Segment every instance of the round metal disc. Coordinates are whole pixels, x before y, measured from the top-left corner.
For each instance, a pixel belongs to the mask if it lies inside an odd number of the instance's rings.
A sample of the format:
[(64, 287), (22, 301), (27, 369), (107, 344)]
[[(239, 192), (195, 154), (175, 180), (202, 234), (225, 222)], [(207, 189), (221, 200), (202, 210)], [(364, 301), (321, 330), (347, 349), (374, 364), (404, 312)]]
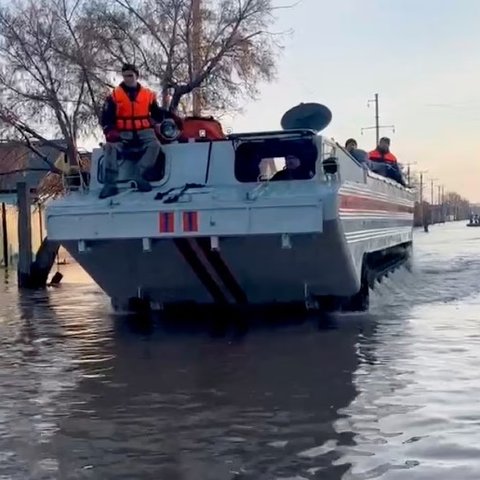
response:
[(297, 129), (310, 129), (319, 132), (328, 126), (332, 119), (332, 113), (325, 105), (314, 103), (302, 103), (285, 112), (281, 120), (281, 127), (286, 130)]

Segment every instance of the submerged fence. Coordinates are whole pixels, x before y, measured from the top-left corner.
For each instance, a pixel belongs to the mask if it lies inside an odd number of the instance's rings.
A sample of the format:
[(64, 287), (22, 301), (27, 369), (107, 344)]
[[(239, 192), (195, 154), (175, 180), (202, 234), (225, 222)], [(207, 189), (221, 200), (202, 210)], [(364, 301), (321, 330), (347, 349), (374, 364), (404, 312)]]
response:
[[(18, 210), (16, 204), (11, 202), (1, 202), (0, 219), (0, 265), (5, 267), (14, 265), (18, 262), (19, 250), (18, 225)], [(40, 205), (31, 205), (31, 212), (32, 251), (33, 256), (40, 246), (45, 234), (44, 208)]]
[(450, 221), (466, 220), (470, 218), (471, 211), (469, 206), (465, 205), (458, 205), (445, 203), (432, 205), (427, 202), (420, 203), (416, 201), (414, 209), (414, 226), (430, 225), (431, 224), (444, 223)]

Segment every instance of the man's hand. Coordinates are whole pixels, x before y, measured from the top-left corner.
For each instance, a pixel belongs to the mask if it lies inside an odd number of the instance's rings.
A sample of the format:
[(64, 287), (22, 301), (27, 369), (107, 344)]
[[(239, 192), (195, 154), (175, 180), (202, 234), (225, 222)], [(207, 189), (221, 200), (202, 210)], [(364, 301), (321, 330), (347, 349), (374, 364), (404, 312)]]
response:
[(116, 130), (110, 130), (105, 134), (106, 140), (107, 142), (111, 143), (115, 143), (121, 141), (120, 133)]

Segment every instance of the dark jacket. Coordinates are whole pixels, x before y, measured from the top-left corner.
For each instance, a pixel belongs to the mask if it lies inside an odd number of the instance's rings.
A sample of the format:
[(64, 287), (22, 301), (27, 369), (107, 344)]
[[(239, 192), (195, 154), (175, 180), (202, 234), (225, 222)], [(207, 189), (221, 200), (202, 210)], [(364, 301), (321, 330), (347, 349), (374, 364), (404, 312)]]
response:
[[(106, 99), (103, 106), (100, 123), (105, 133), (115, 129), (116, 119), (116, 105), (111, 94)], [(168, 111), (168, 110), (161, 108), (156, 100), (150, 107), (150, 114), (155, 123), (159, 123), (168, 118), (177, 118)], [(140, 89), (140, 85), (138, 82), (136, 88), (130, 88), (126, 86), (124, 82), (122, 82), (119, 87), (123, 88), (133, 102), (134, 101)]]
[(359, 163), (366, 164), (368, 160), (368, 153), (365, 151), (357, 148), (357, 149), (352, 150), (350, 153), (350, 155), (354, 157)]
[(313, 173), (302, 167), (299, 167), (295, 169), (287, 169), (285, 168), (275, 173), (273, 177), (269, 181), (288, 180), (304, 180), (312, 178)]

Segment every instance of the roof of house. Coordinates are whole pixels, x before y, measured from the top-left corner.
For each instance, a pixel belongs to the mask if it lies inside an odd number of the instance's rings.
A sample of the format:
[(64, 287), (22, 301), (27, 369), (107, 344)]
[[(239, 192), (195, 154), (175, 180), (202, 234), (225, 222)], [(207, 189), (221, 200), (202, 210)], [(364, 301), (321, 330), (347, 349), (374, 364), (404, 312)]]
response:
[[(47, 197), (56, 196), (62, 194), (64, 190), (63, 180), (61, 176), (52, 172), (47, 162), (32, 150), (26, 146), (21, 144), (9, 142), (0, 143), (0, 192), (14, 191), (18, 182), (25, 181), (31, 190), (35, 188), (39, 197)], [(62, 151), (52, 146), (38, 143), (34, 146), (48, 159), (49, 163), (54, 165), (62, 169), (65, 165), (63, 158), (65, 155)], [(81, 169), (84, 171), (89, 169), (90, 152), (82, 152), (80, 155)], [(60, 140), (52, 140), (61, 144), (65, 142)]]
[[(0, 190), (15, 190), (17, 182), (25, 181), (30, 188), (37, 188), (42, 179), (46, 176), (50, 169), (48, 163), (44, 159), (26, 146), (21, 144), (10, 142), (0, 143)], [(53, 165), (63, 153), (59, 150), (51, 146), (36, 144), (35, 146)]]

